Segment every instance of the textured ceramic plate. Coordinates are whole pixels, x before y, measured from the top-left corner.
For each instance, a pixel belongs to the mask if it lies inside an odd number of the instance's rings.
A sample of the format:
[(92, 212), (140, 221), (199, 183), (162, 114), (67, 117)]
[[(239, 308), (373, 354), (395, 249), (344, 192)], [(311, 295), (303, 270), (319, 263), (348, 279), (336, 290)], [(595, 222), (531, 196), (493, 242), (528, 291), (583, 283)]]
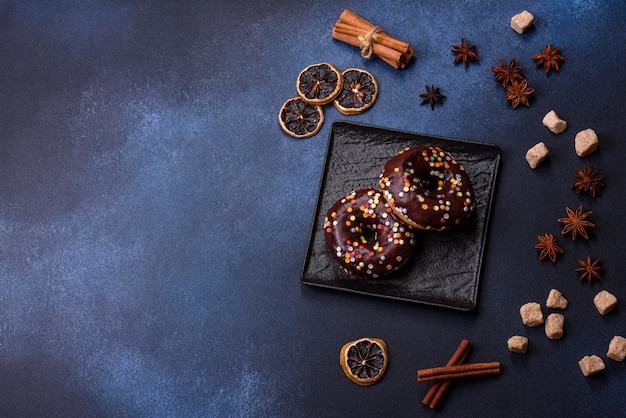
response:
[[(334, 122), (330, 133), (324, 170), (320, 185), (310, 238), (301, 278), (302, 283), (375, 296), (465, 310), (473, 310), (476, 306), (482, 259), (486, 240), (490, 209), (500, 160), (500, 150), (497, 145), (450, 139), (346, 122)], [(475, 211), (471, 219), (463, 226), (457, 229), (441, 232), (418, 231), (416, 235), (417, 245), (411, 258), (402, 269), (387, 277), (376, 279), (364, 279), (348, 275), (341, 270), (326, 246), (323, 231), (323, 224), (327, 209), (337, 200), (354, 190), (366, 187), (379, 188), (377, 181), (385, 162), (406, 146), (429, 146), (438, 146), (454, 155), (465, 168), (473, 183), (476, 201)]]

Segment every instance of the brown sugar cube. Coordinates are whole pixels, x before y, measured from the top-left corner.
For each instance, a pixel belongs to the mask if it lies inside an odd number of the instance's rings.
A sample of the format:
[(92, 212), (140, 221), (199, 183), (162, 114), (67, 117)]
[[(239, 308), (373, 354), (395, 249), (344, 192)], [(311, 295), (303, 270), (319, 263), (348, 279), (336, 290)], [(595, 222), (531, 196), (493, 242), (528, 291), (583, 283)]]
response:
[(586, 377), (602, 372), (605, 368), (605, 364), (601, 358), (595, 355), (586, 356), (581, 359), (578, 363), (583, 374)]
[(609, 348), (606, 356), (616, 361), (624, 361), (626, 357), (626, 338), (619, 336), (614, 336), (609, 345)]
[(507, 345), (509, 350), (514, 353), (521, 353), (523, 354), (527, 352), (528, 346), (528, 338), (523, 336), (513, 336), (507, 340)]
[(522, 319), (522, 323), (530, 327), (535, 327), (540, 325), (544, 323), (544, 319), (540, 304), (532, 301), (521, 306), (520, 310), (520, 314)]
[(590, 128), (585, 130), (578, 132), (575, 138), (575, 148), (576, 154), (580, 157), (584, 157), (596, 151), (599, 143), (597, 135), (593, 129)]
[(546, 303), (546, 307), (553, 309), (566, 309), (568, 305), (568, 302), (561, 292), (556, 289), (551, 289), (548, 296)]
[(510, 23), (512, 29), (516, 31), (517, 33), (522, 34), (533, 24), (534, 16), (529, 12), (525, 10), (520, 13), (513, 16)]
[(540, 142), (534, 146), (527, 151), (526, 155), (526, 159), (531, 169), (534, 169), (542, 162), (548, 157), (549, 153), (548, 149), (543, 142)]
[(595, 296), (593, 300), (597, 310), (602, 316), (613, 310), (617, 304), (617, 298), (612, 294), (606, 290), (602, 290)]
[(552, 313), (548, 315), (545, 321), (545, 332), (547, 337), (552, 340), (556, 340), (562, 338), (563, 334), (564, 320), (564, 316), (560, 314), (556, 313)]
[(552, 132), (556, 134), (559, 134), (565, 131), (567, 127), (567, 122), (563, 120), (558, 116), (554, 110), (552, 110), (546, 114), (542, 120), (542, 124), (546, 127)]

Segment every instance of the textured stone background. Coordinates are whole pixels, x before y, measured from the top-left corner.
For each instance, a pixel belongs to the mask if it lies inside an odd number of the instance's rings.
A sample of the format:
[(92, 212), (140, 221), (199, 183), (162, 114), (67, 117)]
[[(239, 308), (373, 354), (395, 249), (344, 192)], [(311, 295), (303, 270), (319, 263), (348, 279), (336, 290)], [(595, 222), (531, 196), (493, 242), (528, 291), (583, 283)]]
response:
[[(626, 365), (609, 360), (603, 376), (584, 379), (576, 362), (587, 354), (605, 355), (612, 335), (626, 335), (623, 306), (603, 318), (595, 310), (591, 298), (603, 287), (626, 301), (621, 263), (624, 228), (623, 156), (626, 150), (626, 109), (623, 104), (626, 21), (622, 1), (531, 0), (524, 3), (469, 0), (363, 2), (247, 1), (0, 1), (0, 416), (349, 416), (366, 414), (392, 416), (436, 415), (419, 404), (427, 386), (416, 382), (415, 370), (444, 363), (463, 337), (474, 342), (472, 361), (502, 361), (503, 373), (500, 377), (469, 380), (454, 386), (441, 410), (448, 416), (616, 416), (625, 411)], [(299, 282), (331, 123), (342, 119), (415, 132), (499, 144), (503, 159), (493, 208), (477, 311), (468, 313), (307, 287)], [(280, 131), (276, 115), (283, 101), (295, 95), (295, 77), (304, 66), (321, 61), (368, 69), (378, 80), (381, 92), (373, 109), (349, 119), (327, 105), (323, 129), (313, 138), (297, 141)], [(329, 31), (345, 6), (415, 47), (415, 59), (406, 71), (396, 71), (379, 60), (365, 61), (356, 48), (332, 40)], [(342, 343), (367, 335), (387, 340), (392, 361), (383, 381), (364, 389), (345, 379), (337, 361)], [(523, 328), (517, 308), (532, 299), (542, 303), (554, 286), (569, 298), (564, 339), (550, 342), (540, 329)], [(529, 108), (511, 109), (490, 68), (514, 56), (537, 91)], [(589, 241), (561, 239), (556, 219), (582, 203), (598, 224)], [(569, 188), (575, 168), (590, 163), (607, 175), (607, 187), (595, 201), (576, 194)], [(559, 73), (544, 74), (529, 58), (547, 43), (561, 47), (566, 59)], [(555, 264), (540, 262), (534, 247), (538, 233), (556, 234), (567, 253)], [(572, 151), (575, 133), (591, 126), (600, 136), (600, 151), (582, 160)], [(577, 281), (577, 258), (601, 257), (605, 280), (590, 285)], [(463, 37), (478, 47), (481, 63), (454, 67), (450, 47)], [(533, 172), (523, 159), (526, 150), (541, 140), (551, 149), (550, 159)], [(535, 27), (522, 37), (509, 28), (510, 17), (524, 9), (536, 14)], [(448, 99), (435, 110), (419, 105), (425, 84), (439, 86)], [(570, 123), (567, 131), (556, 137), (540, 124), (551, 108)], [(509, 354), (505, 341), (515, 333), (529, 336), (531, 347), (527, 356)]]

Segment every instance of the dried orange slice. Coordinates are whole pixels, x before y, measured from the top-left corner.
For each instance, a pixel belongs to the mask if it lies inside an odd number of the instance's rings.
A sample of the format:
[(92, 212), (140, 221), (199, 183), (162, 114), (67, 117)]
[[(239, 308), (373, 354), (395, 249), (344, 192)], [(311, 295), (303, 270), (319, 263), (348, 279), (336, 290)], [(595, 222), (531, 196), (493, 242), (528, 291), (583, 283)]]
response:
[(382, 378), (387, 366), (388, 360), (387, 344), (382, 340), (377, 338), (361, 338), (361, 339), (349, 342), (343, 345), (340, 352), (340, 363), (344, 372), (349, 379), (358, 384), (364, 386), (373, 384)]
[(282, 106), (279, 112), (278, 117), (281, 128), (288, 134), (297, 138), (305, 138), (316, 134), (320, 129), (324, 120), (323, 112), (321, 106), (308, 103), (303, 100), (299, 97), (295, 97), (287, 100)]
[(355, 68), (351, 68), (346, 70), (342, 73), (343, 77), (343, 81), (342, 90), (334, 101), (334, 105), (342, 114), (349, 115), (362, 113), (374, 104), (378, 94), (378, 85), (376, 80), (372, 74), (364, 70)]
[(342, 88), (342, 75), (340, 71), (331, 64), (324, 62), (311, 65), (302, 70), (298, 76), (296, 83), (296, 89), (299, 96), (305, 101), (312, 104), (322, 105), (332, 102), (337, 96)]

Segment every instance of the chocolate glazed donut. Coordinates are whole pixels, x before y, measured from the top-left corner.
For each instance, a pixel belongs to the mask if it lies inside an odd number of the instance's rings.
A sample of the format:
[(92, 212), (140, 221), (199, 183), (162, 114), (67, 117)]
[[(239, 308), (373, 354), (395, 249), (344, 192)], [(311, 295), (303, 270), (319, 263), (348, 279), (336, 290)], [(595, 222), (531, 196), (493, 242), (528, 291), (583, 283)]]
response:
[(387, 200), (398, 216), (411, 226), (419, 229), (440, 231), (461, 225), (468, 219), (475, 206), (472, 184), (465, 170), (451, 154), (437, 147), (408, 147), (402, 150), (385, 164), (379, 178), (379, 183)]
[(410, 227), (395, 215), (389, 204), (383, 197), (381, 192), (370, 188), (365, 188), (353, 192), (335, 202), (328, 211), (324, 224), (324, 232), (326, 243), (331, 252), (346, 273), (364, 276), (368, 278), (377, 278), (398, 270), (410, 256), (415, 245), (415, 239)]

